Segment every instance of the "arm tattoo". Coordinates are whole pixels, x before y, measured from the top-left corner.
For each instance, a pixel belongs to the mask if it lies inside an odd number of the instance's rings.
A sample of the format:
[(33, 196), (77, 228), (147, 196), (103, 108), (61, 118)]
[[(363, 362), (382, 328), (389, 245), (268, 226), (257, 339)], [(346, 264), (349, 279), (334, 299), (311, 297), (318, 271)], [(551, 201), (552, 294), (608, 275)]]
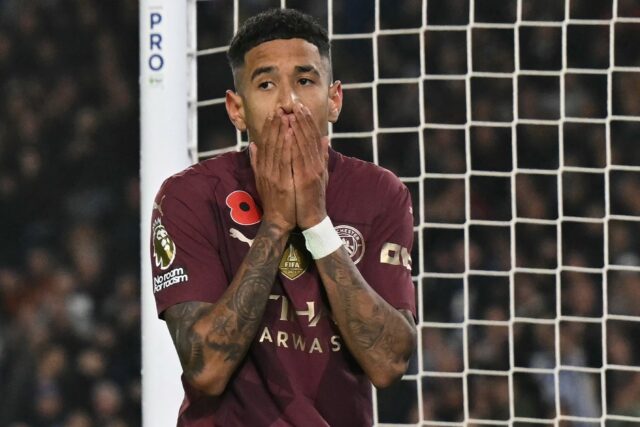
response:
[(165, 319), (176, 347), (181, 364), (187, 377), (191, 377), (195, 376), (201, 372), (204, 364), (203, 355), (203, 341), (201, 337), (193, 331), (193, 325), (208, 313), (208, 304), (200, 302), (187, 302), (172, 307), (167, 310), (165, 315)]
[(336, 318), (346, 342), (358, 360), (364, 360), (377, 368), (393, 363), (401, 363), (407, 360), (415, 345), (415, 324), (410, 313), (396, 310), (385, 301), (368, 285), (344, 250), (340, 249), (318, 262), (324, 283), (334, 289), (337, 298), (330, 300)]
[(214, 304), (194, 301), (177, 304), (166, 310), (165, 319), (177, 350), (185, 376), (189, 379), (196, 379), (210, 364), (227, 363), (230, 375), (244, 356), (250, 345), (260, 324), (275, 277), (282, 252), (285, 246), (286, 236), (282, 237), (272, 225), (264, 223), (235, 277), (221, 298)]

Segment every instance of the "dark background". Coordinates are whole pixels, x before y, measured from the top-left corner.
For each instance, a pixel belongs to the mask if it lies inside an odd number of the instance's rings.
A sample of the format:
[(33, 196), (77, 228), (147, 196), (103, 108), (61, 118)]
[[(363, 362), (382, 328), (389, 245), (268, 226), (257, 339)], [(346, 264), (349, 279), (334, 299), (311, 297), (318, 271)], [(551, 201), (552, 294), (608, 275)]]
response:
[(136, 426), (141, 424), (140, 404), (139, 207), (139, 147), (138, 30), (137, 1), (0, 1), (0, 426)]

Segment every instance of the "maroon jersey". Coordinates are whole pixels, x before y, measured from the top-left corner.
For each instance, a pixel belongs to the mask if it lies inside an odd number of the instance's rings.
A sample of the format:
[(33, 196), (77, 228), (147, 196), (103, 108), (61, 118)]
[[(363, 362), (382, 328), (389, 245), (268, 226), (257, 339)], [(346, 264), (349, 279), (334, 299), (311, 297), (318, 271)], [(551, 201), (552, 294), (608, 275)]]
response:
[[(339, 427), (370, 426), (372, 421), (371, 384), (343, 342), (336, 324), (332, 321), (329, 304), (313, 260), (305, 248), (303, 234), (294, 230), (288, 241), (261, 325), (245, 359), (240, 365), (221, 396), (211, 397), (198, 392), (183, 379), (185, 398), (180, 410), (178, 426), (328, 426)], [(226, 154), (197, 164), (166, 180), (156, 198), (153, 211), (151, 248), (154, 293), (160, 318), (168, 306), (187, 301), (216, 302), (228, 287), (250, 247), (260, 225), (261, 217), (260, 201), (247, 150)], [(409, 310), (415, 315), (415, 298), (411, 276), (410, 253), (413, 237), (411, 202), (408, 190), (392, 173), (375, 165), (342, 155), (330, 149), (329, 169), (330, 175), (326, 195), (327, 212), (353, 261), (371, 287), (395, 308)]]

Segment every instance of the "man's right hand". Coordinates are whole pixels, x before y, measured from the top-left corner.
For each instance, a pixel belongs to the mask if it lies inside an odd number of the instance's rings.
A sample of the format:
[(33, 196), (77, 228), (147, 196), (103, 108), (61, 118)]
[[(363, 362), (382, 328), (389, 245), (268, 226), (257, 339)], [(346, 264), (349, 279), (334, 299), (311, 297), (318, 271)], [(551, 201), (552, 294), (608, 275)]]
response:
[(251, 142), (250, 146), (251, 162), (255, 177), (257, 189), (261, 199), (263, 212), (263, 221), (276, 225), (286, 232), (291, 231), (296, 225), (295, 196), (292, 169), (292, 157), (291, 153), (293, 141), (293, 131), (289, 125), (289, 120), (282, 110), (279, 110), (266, 118), (259, 143)]

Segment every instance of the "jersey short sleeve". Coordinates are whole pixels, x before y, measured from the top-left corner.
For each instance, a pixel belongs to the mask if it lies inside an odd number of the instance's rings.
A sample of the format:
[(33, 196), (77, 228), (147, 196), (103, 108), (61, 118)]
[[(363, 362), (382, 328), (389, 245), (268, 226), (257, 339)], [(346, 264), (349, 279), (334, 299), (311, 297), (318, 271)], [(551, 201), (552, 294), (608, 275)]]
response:
[(373, 289), (395, 308), (410, 310), (416, 317), (415, 291), (411, 274), (411, 252), (413, 241), (413, 217), (410, 193), (407, 188), (400, 180), (389, 173), (380, 183), (386, 201), (375, 219), (365, 253), (365, 260), (361, 272)]
[(227, 288), (228, 280), (219, 255), (217, 229), (215, 222), (215, 211), (212, 207), (213, 201), (204, 195), (214, 191), (204, 191), (201, 187), (205, 185), (192, 177), (178, 176), (167, 179), (155, 198), (151, 224), (151, 233), (150, 250), (153, 280), (153, 289), (159, 317), (170, 306), (183, 302), (192, 301), (215, 302)]

